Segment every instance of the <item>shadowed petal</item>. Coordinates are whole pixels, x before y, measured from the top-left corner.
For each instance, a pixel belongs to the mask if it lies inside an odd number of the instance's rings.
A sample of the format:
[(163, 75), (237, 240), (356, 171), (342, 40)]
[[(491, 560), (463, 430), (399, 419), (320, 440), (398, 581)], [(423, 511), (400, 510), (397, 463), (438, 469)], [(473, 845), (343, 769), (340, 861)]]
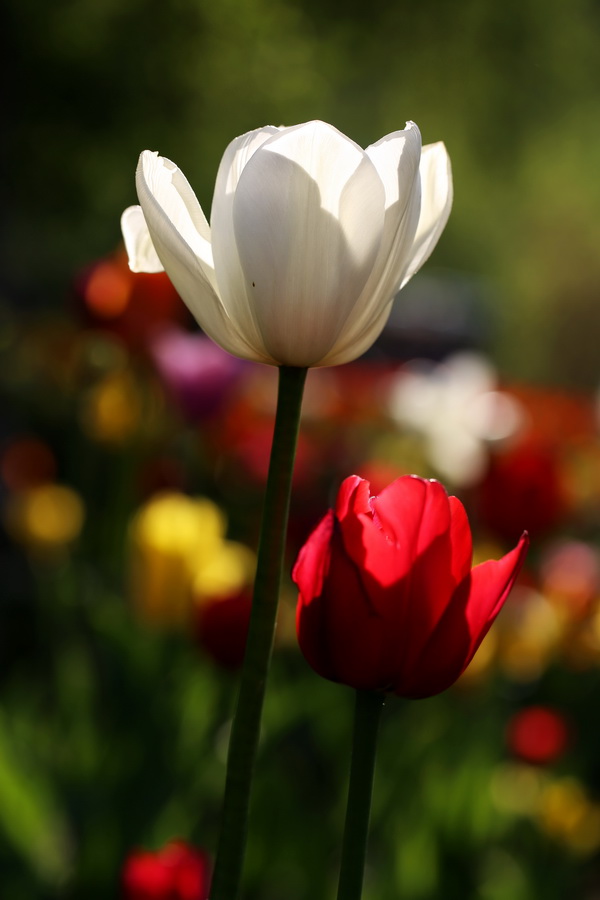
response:
[(380, 685), (381, 650), (385, 631), (385, 624), (373, 611), (361, 585), (358, 569), (344, 551), (338, 527), (331, 510), (315, 529), (301, 551), (293, 570), (292, 577), (300, 592), (297, 614), (297, 631), (300, 647), (309, 664), (324, 677), (363, 689), (373, 689), (388, 683), (389, 677)]
[(241, 330), (255, 346), (262, 346), (263, 342), (257, 325), (252, 294), (249, 289), (241, 267), (233, 226), (233, 209), (234, 197), (241, 174), (251, 157), (262, 144), (281, 129), (274, 126), (266, 126), (245, 134), (235, 139), (228, 145), (220, 164), (216, 180), (211, 212), (212, 245), (215, 269), (221, 299), (230, 316), (238, 323)]
[(333, 531), (333, 513), (331, 509), (314, 530), (302, 548), (292, 571), (292, 578), (299, 590), (299, 595), (296, 618), (298, 639), (302, 652), (311, 666), (323, 677), (330, 678), (334, 676), (327, 654), (325, 611), (325, 605), (321, 596), (325, 577), (328, 571), (331, 557), (331, 539)]
[(421, 152), (421, 138), (419, 130), (414, 123), (407, 123), (406, 129), (386, 136), (365, 151), (376, 168), (385, 190), (385, 213), (382, 237), (376, 261), (368, 279), (338, 339), (324, 361), (328, 365), (349, 361), (357, 357), (374, 342), (383, 328), (391, 310), (391, 304), (409, 265), (421, 207), (421, 193), (419, 171)]
[(234, 231), (247, 289), (252, 294), (256, 320), (267, 351), (286, 365), (316, 365), (331, 350), (374, 265), (381, 239), (385, 201), (383, 185), (373, 164), (359, 147), (330, 126), (318, 121), (280, 131), (260, 147), (248, 162), (240, 178), (234, 201)]

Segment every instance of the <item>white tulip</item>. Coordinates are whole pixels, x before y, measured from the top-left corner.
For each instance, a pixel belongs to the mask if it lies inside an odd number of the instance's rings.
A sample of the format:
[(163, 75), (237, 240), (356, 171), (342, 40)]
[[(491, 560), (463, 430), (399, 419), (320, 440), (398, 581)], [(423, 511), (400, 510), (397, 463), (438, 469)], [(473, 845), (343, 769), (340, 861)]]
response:
[(155, 272), (164, 269), (203, 330), (224, 349), (237, 356), (267, 364), (304, 367), (334, 365), (354, 360), (373, 344), (387, 321), (394, 296), (430, 255), (446, 223), (452, 203), (452, 182), (449, 158), (443, 142), (422, 147), (419, 128), (410, 121), (405, 129), (388, 135), (364, 150), (327, 123), (315, 121), (287, 128), (265, 127), (236, 138), (226, 149), (217, 175), (210, 227), (185, 176), (174, 163), (148, 150), (141, 153), (135, 179), (140, 206), (127, 208), (122, 217), (122, 228), (132, 271)]

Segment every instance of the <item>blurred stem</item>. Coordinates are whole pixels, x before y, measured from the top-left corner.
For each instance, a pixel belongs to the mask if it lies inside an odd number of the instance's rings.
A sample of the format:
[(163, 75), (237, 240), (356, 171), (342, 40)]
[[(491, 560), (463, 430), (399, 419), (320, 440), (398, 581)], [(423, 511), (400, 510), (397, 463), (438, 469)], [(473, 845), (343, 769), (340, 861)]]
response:
[(338, 892), (338, 900), (361, 900), (369, 823), (378, 729), (385, 698), (383, 694), (370, 691), (356, 691), (356, 696), (350, 778)]
[(270, 462), (264, 502), (252, 611), (237, 706), (230, 739), (222, 821), (211, 891), (211, 900), (236, 900), (239, 894), (246, 840), (251, 785), (260, 733), (260, 724), (274, 635), (286, 538), (292, 475), (298, 435), (303, 391), (307, 368), (280, 367), (278, 400)]

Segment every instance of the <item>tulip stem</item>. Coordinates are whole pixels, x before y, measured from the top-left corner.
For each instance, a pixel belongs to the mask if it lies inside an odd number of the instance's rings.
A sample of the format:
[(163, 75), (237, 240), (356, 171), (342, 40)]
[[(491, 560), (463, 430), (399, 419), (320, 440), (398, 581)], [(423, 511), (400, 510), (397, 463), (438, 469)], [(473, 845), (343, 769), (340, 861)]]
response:
[(386, 696), (377, 692), (356, 690), (356, 697), (350, 777), (337, 900), (360, 900), (362, 892), (376, 751), (379, 724)]
[(236, 900), (239, 894), (245, 850), (251, 786), (260, 733), (261, 716), (272, 650), (286, 538), (292, 475), (299, 429), (302, 398), (307, 368), (280, 367), (278, 398), (269, 470), (264, 501), (252, 611), (236, 711), (234, 716), (230, 738), (222, 819), (211, 892), (211, 900)]

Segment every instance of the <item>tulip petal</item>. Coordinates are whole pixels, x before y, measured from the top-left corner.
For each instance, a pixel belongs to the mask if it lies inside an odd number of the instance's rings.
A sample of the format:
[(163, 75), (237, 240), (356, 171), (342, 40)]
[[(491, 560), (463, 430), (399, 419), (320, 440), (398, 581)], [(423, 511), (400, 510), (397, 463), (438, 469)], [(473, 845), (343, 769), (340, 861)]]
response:
[(342, 539), (338, 529), (334, 528), (330, 561), (322, 599), (324, 632), (325, 636), (324, 650), (335, 680), (361, 690), (383, 690), (391, 686), (393, 669), (384, 665), (386, 658), (385, 649), (389, 636), (389, 624), (374, 608), (364, 587), (361, 569), (344, 552)]
[(292, 571), (292, 579), (299, 589), (299, 594), (296, 619), (298, 640), (303, 654), (311, 666), (323, 677), (333, 678), (333, 671), (327, 653), (324, 614), (324, 603), (321, 597), (325, 576), (329, 568), (331, 553), (331, 539), (333, 531), (333, 513), (331, 509), (313, 531), (301, 550)]
[(335, 366), (347, 363), (358, 358), (370, 348), (383, 330), (392, 310), (393, 302), (393, 297), (384, 309), (378, 314), (366, 321), (362, 320), (362, 328), (358, 326), (354, 320), (333, 347), (319, 362), (319, 366)]
[(370, 501), (370, 485), (368, 481), (355, 474), (344, 479), (338, 491), (335, 510), (336, 517), (341, 521), (347, 516), (353, 514), (357, 515), (361, 513), (368, 514), (371, 512)]
[[(363, 585), (360, 567), (346, 552), (339, 525), (331, 509), (312, 533), (300, 552), (292, 573), (292, 578), (300, 590), (297, 611), (297, 631), (300, 647), (309, 664), (322, 676), (361, 689), (384, 689), (391, 684), (393, 671), (381, 666), (385, 658), (384, 650), (388, 636), (388, 625), (373, 606)], [(348, 488), (368, 489), (368, 483), (355, 476), (346, 480)]]
[(444, 615), (437, 626), (419, 659), (399, 682), (398, 694), (407, 697), (425, 697), (441, 692), (453, 684), (467, 667), (503, 605), (508, 597), (524, 561), (529, 542), (525, 533), (516, 548), (497, 561), (491, 560), (476, 566), (458, 587)]
[(476, 565), (465, 582), (468, 586), (468, 597), (465, 612), (470, 637), (470, 641), (466, 666), (474, 654), (506, 600), (523, 564), (529, 545), (529, 536), (525, 532), (515, 548), (498, 561), (492, 560)]
[(233, 210), (235, 236), (248, 293), (252, 294), (256, 318), (267, 352), (284, 364), (303, 366), (316, 365), (334, 346), (373, 267), (381, 241), (385, 203), (384, 188), (374, 166), (362, 149), (330, 126), (318, 121), (280, 131), (256, 151), (240, 175)]
[(451, 516), (450, 529), (452, 578), (456, 587), (471, 572), (472, 561), (472, 538), (470, 526), (464, 506), (455, 496), (449, 496), (449, 503)]
[[(353, 475), (345, 481), (340, 490), (336, 509), (345, 553), (354, 564), (365, 595), (365, 602), (373, 613), (381, 617), (387, 626), (382, 635), (380, 650), (382, 671), (409, 670), (421, 653), (432, 632), (443, 615), (455, 585), (451, 569), (450, 504), (443, 485), (410, 475), (398, 479), (377, 497), (369, 497), (369, 483)], [(411, 642), (403, 642), (401, 636), (409, 634)]]
[(406, 475), (392, 483), (373, 502), (376, 513), (386, 530), (393, 535), (408, 571), (401, 586), (395, 612), (388, 614), (395, 627), (396, 641), (399, 634), (411, 635), (401, 648), (390, 643), (388, 652), (397, 656), (397, 670), (410, 671), (419, 657), (432, 632), (444, 614), (455, 586), (452, 576), (452, 550), (450, 532), (451, 519), (449, 499), (443, 486), (438, 482)]
[(385, 213), (382, 237), (376, 261), (361, 294), (338, 339), (324, 362), (328, 365), (350, 361), (358, 356), (373, 343), (383, 328), (391, 310), (391, 303), (400, 286), (410, 262), (421, 206), (419, 167), (421, 156), (421, 136), (417, 126), (409, 121), (405, 130), (389, 134), (365, 150), (376, 168), (385, 190)]
[(329, 547), (334, 525), (334, 512), (330, 510), (314, 529), (300, 551), (292, 572), (292, 579), (299, 589), (302, 603), (307, 604), (313, 599), (321, 594), (324, 580), (328, 565), (328, 557)]
[(212, 244), (214, 261), (220, 295), (229, 315), (235, 320), (252, 345), (264, 349), (253, 305), (254, 301), (241, 267), (234, 233), (233, 216), (234, 197), (241, 174), (251, 157), (262, 144), (281, 130), (274, 126), (266, 126), (238, 137), (229, 144), (222, 158), (217, 175), (211, 211)]
[[(339, 524), (346, 554), (358, 566), (369, 601), (380, 614), (386, 614), (390, 602), (396, 607), (401, 590), (398, 586), (406, 575), (410, 564), (409, 556), (399, 551), (397, 546), (374, 517), (369, 482), (356, 476), (352, 476), (344, 480), (338, 494), (335, 513)], [(394, 596), (389, 596), (391, 588)]]
[(130, 206), (123, 213), (121, 217), (121, 228), (131, 271), (138, 273), (156, 273), (164, 271), (163, 266), (158, 257), (150, 236), (141, 206)]
[(136, 174), (136, 184), (140, 203), (153, 245), (159, 258), (176, 289), (204, 331), (217, 343), (232, 354), (264, 362), (262, 355), (251, 347), (239, 330), (227, 316), (217, 294), (210, 242), (210, 230), (196, 198), (182, 172), (170, 161), (151, 151), (145, 151), (141, 154)]
[(453, 188), (451, 166), (449, 156), (443, 142), (423, 146), (420, 168), (422, 200), (419, 221), (411, 254), (411, 260), (402, 282), (402, 287), (418, 271), (431, 254), (448, 220), (453, 200)]
[(156, 210), (160, 211), (162, 230), (169, 228), (176, 234), (179, 243), (183, 242), (200, 261), (203, 273), (211, 284), (215, 284), (210, 237), (210, 229), (203, 212), (191, 187), (183, 174), (176, 164), (152, 151), (142, 151), (136, 173), (136, 186), (144, 201), (140, 201), (145, 214), (145, 205), (155, 214), (151, 216), (152, 223), (146, 218), (149, 228), (156, 227)]

